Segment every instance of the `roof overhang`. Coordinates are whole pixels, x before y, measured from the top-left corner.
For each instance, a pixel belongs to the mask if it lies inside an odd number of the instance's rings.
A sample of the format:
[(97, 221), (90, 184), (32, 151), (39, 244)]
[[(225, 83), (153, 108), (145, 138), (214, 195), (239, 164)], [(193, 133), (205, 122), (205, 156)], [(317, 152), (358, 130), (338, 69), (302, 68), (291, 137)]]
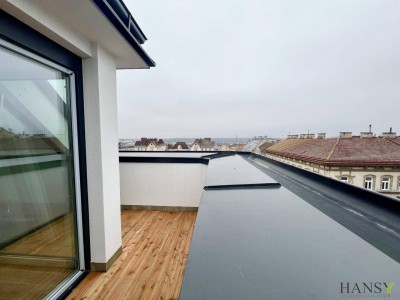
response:
[(32, 0), (28, 1), (18, 0), (1, 1), (0, 6), (3, 10), (77, 55), (83, 58), (92, 57), (92, 45), (97, 44), (103, 47), (115, 57), (117, 68), (123, 69), (149, 68), (156, 65), (140, 45), (147, 39), (121, 0), (71, 0), (65, 1), (43, 0)]

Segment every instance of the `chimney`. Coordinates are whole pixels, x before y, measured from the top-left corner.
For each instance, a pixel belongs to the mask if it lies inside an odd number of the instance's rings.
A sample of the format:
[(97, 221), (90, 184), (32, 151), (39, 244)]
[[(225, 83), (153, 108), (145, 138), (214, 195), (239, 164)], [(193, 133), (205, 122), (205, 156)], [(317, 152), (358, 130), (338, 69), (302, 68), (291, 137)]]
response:
[(387, 137), (392, 138), (396, 137), (396, 132), (394, 132), (392, 131), (392, 127), (390, 127), (390, 131), (388, 132), (384, 132), (382, 133), (382, 137)]
[(306, 138), (309, 139), (314, 139), (315, 135), (314, 133), (309, 134), (311, 133), (307, 133)]
[(326, 133), (317, 133), (317, 139), (325, 139), (326, 135)]
[(373, 136), (373, 132), (369, 131), (370, 132), (360, 132), (360, 137), (363, 138), (372, 138)]
[(340, 138), (352, 138), (352, 132), (340, 132)]

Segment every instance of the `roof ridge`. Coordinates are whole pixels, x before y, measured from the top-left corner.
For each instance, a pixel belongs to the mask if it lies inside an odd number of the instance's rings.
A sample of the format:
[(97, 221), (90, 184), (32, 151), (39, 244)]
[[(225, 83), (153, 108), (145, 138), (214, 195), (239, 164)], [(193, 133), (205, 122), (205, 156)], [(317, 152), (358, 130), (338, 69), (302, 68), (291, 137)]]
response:
[(330, 160), (336, 148), (336, 147), (340, 140), (340, 137), (338, 137), (336, 142), (333, 147), (326, 159), (326, 160)]

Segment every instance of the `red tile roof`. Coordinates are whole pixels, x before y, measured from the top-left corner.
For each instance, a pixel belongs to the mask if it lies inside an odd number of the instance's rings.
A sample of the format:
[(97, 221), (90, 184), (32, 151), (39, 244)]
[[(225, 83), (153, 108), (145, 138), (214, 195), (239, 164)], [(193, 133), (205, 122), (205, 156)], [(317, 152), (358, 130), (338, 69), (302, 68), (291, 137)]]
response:
[(152, 141), (156, 146), (165, 145), (164, 141), (161, 139), (157, 140), (157, 138), (141, 138), (141, 140), (135, 142), (135, 146), (145, 146), (147, 147)]
[(187, 142), (177, 142), (173, 145), (170, 145), (172, 146), (168, 149), (177, 150), (180, 145), (181, 147), (181, 149), (188, 150), (189, 150), (189, 146), (185, 143)]
[(262, 152), (272, 154), (323, 164), (328, 165), (393, 165), (400, 166), (400, 137), (392, 138), (375, 137), (369, 138), (351, 137), (353, 138), (338, 138), (316, 139), (286, 139), (263, 150)]
[(215, 146), (215, 142), (210, 139), (212, 138), (202, 138), (204, 139), (199, 138), (201, 139), (196, 139), (193, 144), (197, 143), (201, 147), (213, 147)]

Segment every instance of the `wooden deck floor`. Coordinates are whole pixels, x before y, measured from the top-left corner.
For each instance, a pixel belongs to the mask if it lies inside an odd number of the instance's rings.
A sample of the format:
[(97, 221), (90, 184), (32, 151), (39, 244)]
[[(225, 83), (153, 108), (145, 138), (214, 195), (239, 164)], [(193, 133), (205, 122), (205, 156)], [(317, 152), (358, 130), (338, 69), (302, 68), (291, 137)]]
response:
[(74, 246), (73, 223), (72, 215), (67, 215), (25, 236), (4, 248), (0, 250), (0, 299), (16, 300), (29, 299), (40, 299), (44, 297), (61, 282), (75, 271), (74, 262)]
[(181, 287), (196, 216), (196, 212), (175, 212), (141, 211), (124, 210), (122, 216), (123, 253), (107, 273), (91, 272), (70, 295), (67, 299), (178, 299)]
[(47, 225), (16, 241), (4, 248), (0, 250), (0, 254), (25, 255), (33, 256), (32, 255), (52, 257), (59, 257), (70, 258), (75, 257), (75, 248), (74, 231), (73, 218), (72, 214), (69, 214)]

